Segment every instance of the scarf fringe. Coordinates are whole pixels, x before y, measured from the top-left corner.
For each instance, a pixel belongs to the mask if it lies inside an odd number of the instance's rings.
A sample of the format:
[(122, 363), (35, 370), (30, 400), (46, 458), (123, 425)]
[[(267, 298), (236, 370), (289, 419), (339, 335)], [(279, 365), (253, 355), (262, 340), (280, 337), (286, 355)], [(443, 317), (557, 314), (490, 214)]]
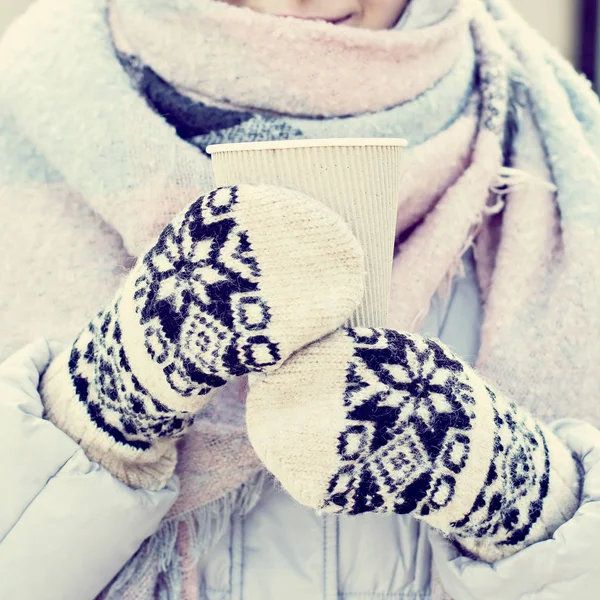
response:
[[(506, 197), (513, 188), (532, 183), (546, 185), (552, 185), (524, 171), (501, 165), (496, 176), (489, 184), (490, 197), (494, 202), (483, 207), (472, 225), (460, 250), (451, 260), (445, 273), (438, 285), (435, 292), (442, 300), (447, 301), (452, 290), (455, 279), (462, 279), (465, 275), (463, 256), (473, 246), (478, 235), (488, 218), (500, 213), (504, 209), (506, 202)], [(514, 54), (508, 48), (500, 47), (498, 49), (507, 61), (508, 95), (506, 110), (505, 137), (507, 142), (518, 132), (523, 113), (528, 108), (528, 80)], [(411, 331), (417, 331), (430, 310), (431, 300), (417, 312), (411, 324)]]
[(206, 554), (225, 533), (230, 523), (230, 519), (233, 514), (244, 516), (252, 510), (260, 498), (265, 484), (271, 477), (267, 471), (260, 471), (257, 475), (232, 492), (218, 500), (176, 519), (177, 525), (182, 524), (187, 526), (189, 538), (190, 555), (192, 559), (190, 566), (195, 567), (199, 559)]
[[(451, 263), (436, 292), (442, 299), (447, 300), (452, 289), (454, 280), (463, 278), (465, 274), (464, 265), (462, 258), (467, 251), (473, 246), (485, 219), (501, 213), (505, 208), (507, 196), (516, 189), (524, 187), (541, 187), (552, 192), (557, 192), (557, 188), (553, 183), (520, 169), (509, 167), (501, 167), (495, 179), (491, 183), (489, 189), (496, 202), (485, 207), (482, 211), (480, 218), (473, 226), (459, 253)], [(413, 323), (413, 330), (416, 330), (427, 314), (429, 306), (418, 312)]]
[[(435, 293), (445, 300), (448, 298), (452, 289), (454, 280), (463, 278), (465, 274), (464, 265), (462, 258), (467, 251), (474, 245), (476, 238), (483, 225), (484, 219), (499, 214), (504, 210), (506, 203), (506, 198), (516, 189), (524, 187), (541, 187), (552, 192), (557, 192), (557, 188), (553, 183), (520, 169), (509, 167), (501, 167), (496, 177), (490, 184), (490, 192), (495, 198), (495, 202), (486, 206), (482, 211), (480, 219), (473, 226), (459, 253), (451, 263)], [(418, 312), (413, 323), (413, 328), (415, 331), (427, 314), (429, 306)]]
[[(243, 485), (217, 500), (190, 512), (164, 521), (158, 531), (146, 540), (137, 552), (112, 582), (101, 600), (121, 600), (124, 591), (133, 586), (153, 569), (158, 571), (152, 598), (158, 600), (179, 600), (183, 575), (186, 569), (196, 568), (198, 562), (224, 536), (233, 514), (243, 516), (252, 510), (260, 498), (265, 484), (271, 477), (266, 471), (260, 471)], [(189, 539), (189, 552), (186, 556), (185, 564), (177, 546), (181, 525), (186, 526)]]
[[(478, 220), (474, 223), (460, 252), (451, 263), (437, 290), (437, 294), (443, 299), (447, 299), (451, 291), (454, 279), (464, 277), (464, 264), (462, 260), (463, 255), (474, 245), (476, 238), (487, 218), (492, 217), (502, 212), (506, 205), (506, 199), (514, 190), (525, 187), (541, 187), (552, 192), (557, 192), (557, 187), (553, 183), (524, 170), (506, 166), (502, 166), (490, 184), (489, 189), (493, 204), (489, 204), (484, 207)], [(513, 55), (508, 54), (509, 62), (509, 98), (507, 110), (507, 128), (512, 135), (518, 131), (521, 123), (523, 112), (528, 106), (528, 82), (520, 66)], [(426, 315), (428, 309), (423, 309), (416, 317), (414, 325), (418, 325)]]
[(501, 197), (508, 195), (514, 189), (531, 185), (542, 187), (552, 192), (556, 192), (557, 188), (553, 183), (532, 174), (523, 170), (510, 167), (502, 167), (499, 172), (496, 178), (492, 183), (489, 190)]

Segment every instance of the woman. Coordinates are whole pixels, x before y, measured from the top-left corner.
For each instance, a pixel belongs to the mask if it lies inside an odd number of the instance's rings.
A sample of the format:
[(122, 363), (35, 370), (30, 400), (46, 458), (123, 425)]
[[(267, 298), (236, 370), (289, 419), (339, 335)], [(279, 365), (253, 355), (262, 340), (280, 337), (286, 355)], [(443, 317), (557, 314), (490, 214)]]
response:
[[(9, 491), (1, 525), (2, 596), (13, 598), (106, 598), (424, 598), (444, 594), (433, 575), (434, 565), (447, 593), (455, 599), (593, 597), (597, 577), (598, 431), (580, 421), (561, 421), (551, 429), (532, 418), (580, 417), (597, 424), (598, 286), (598, 103), (590, 89), (502, 3), (461, 0), (261, 2), (126, 0), (41, 1), (11, 28), (0, 46), (3, 260), (3, 353), (7, 356), (35, 336), (47, 338), (10, 356), (0, 374), (2, 470)], [(217, 142), (341, 136), (401, 136), (410, 139), (407, 174), (399, 205), (389, 330), (341, 330), (362, 292), (361, 249), (338, 217), (291, 191), (242, 187), (213, 191), (206, 146)], [(251, 387), (244, 407), (245, 375)]]

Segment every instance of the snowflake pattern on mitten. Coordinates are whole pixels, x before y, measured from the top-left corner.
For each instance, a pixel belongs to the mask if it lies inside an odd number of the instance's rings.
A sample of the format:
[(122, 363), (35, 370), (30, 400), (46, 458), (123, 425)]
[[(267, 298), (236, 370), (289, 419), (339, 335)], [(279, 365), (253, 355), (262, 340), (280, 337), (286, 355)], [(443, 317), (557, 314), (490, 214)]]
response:
[(187, 212), (164, 229), (157, 243), (144, 258), (142, 274), (136, 279), (134, 297), (146, 341), (146, 349), (152, 358), (162, 369), (171, 387), (183, 396), (204, 395), (225, 384), (227, 379), (254, 371), (261, 371), (277, 363), (281, 358), (278, 345), (265, 334), (271, 319), (271, 310), (259, 290), (260, 269), (251, 248), (247, 231), (242, 230), (230, 212), (237, 201), (237, 188), (221, 188), (193, 204)]
[[(208, 395), (232, 378), (253, 371), (261, 371), (280, 360), (279, 347), (266, 333), (272, 313), (259, 288), (260, 269), (249, 242), (248, 233), (239, 226), (232, 214), (237, 198), (237, 187), (219, 189), (198, 200), (163, 230), (157, 242), (136, 267), (134, 298), (139, 325), (143, 328), (143, 337), (146, 351), (173, 391), (183, 397)], [(156, 437), (177, 437), (191, 425), (195, 414), (167, 406), (151, 393), (131, 368), (127, 349), (123, 344), (119, 296), (107, 310), (100, 313), (79, 336), (71, 351), (69, 367), (73, 383), (93, 422), (117, 441), (141, 449), (147, 449)], [(99, 391), (95, 396), (89, 394), (91, 385)]]
[(489, 466), (480, 491), (462, 519), (449, 524), (449, 529), (470, 536), (498, 537), (502, 545), (522, 542), (540, 515), (543, 502), (548, 492), (549, 469), (548, 450), (544, 434), (528, 413), (521, 411), (485, 387), (487, 398), (477, 398), (464, 365), (436, 340), (375, 329), (348, 329), (347, 333), (354, 345), (354, 356), (347, 369), (347, 385), (344, 396), (347, 423), (339, 438), (338, 450), (340, 467), (331, 480), (323, 508), (346, 513), (381, 512), (411, 513), (423, 518), (442, 510), (454, 501), (457, 482), (475, 451), (471, 446), (471, 433), (477, 426), (477, 404), (485, 400), (493, 405), (494, 442), (490, 456), (485, 458)]
[(364, 284), (363, 251), (349, 228), (338, 215), (314, 199), (291, 189), (268, 186), (221, 187), (194, 201), (164, 228), (155, 242), (138, 261), (111, 302), (83, 330), (74, 343), (53, 361), (43, 378), (41, 386), (47, 417), (83, 446), (89, 456), (109, 468), (120, 479), (138, 487), (163, 485), (176, 463), (175, 441), (192, 425), (196, 413), (228, 382), (250, 373), (271, 373), (298, 349), (336, 329), (349, 318), (360, 302)]
[(252, 379), (247, 404), (247, 420), (250, 440), (257, 453), (289, 493), (300, 502), (322, 512), (355, 515), (366, 513), (409, 514), (436, 528), (485, 560), (493, 561), (547, 537), (578, 506), (579, 476), (574, 460), (561, 442), (531, 415), (485, 382), (478, 373), (439, 341), (416, 334), (369, 328), (344, 328), (297, 353), (270, 376)]

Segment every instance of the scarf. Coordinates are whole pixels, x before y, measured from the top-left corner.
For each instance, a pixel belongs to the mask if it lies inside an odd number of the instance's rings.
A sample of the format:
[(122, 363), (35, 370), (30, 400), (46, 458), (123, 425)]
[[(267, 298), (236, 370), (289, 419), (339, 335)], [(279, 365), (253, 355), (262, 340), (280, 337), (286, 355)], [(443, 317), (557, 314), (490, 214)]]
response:
[[(109, 18), (116, 52), (133, 86), (181, 138), (205, 156), (208, 144), (301, 138), (358, 137), (407, 137), (410, 145), (398, 214), (389, 326), (399, 330), (417, 330), (435, 293), (444, 293), (460, 270), (462, 256), (472, 248), (485, 311), (477, 369), (542, 420), (571, 415), (600, 424), (597, 365), (600, 361), (600, 277), (594, 261), (600, 254), (600, 161), (600, 106), (589, 85), (501, 0), (413, 0), (396, 29), (378, 32), (273, 17), (209, 0), (111, 0)], [(230, 387), (199, 414), (195, 432), (183, 443), (178, 471), (182, 482), (182, 495), (158, 532), (149, 539), (105, 593), (105, 598), (198, 597), (194, 560), (207, 551), (224, 530), (232, 512), (245, 513), (255, 505), (265, 476), (247, 441), (244, 425), (243, 382)]]

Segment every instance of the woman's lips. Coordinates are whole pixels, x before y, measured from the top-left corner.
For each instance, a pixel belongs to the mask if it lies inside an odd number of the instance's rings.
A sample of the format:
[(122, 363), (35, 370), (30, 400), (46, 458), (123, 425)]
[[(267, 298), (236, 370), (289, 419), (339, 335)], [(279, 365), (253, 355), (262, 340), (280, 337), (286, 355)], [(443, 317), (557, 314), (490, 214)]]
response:
[(351, 14), (341, 18), (329, 21), (330, 22), (334, 24), (341, 24), (345, 23), (351, 19), (353, 15)]
[(349, 14), (342, 17), (327, 17), (311, 16), (307, 16), (288, 14), (281, 14), (276, 16), (305, 20), (314, 21), (321, 21), (330, 23), (335, 24), (342, 24), (351, 19), (353, 15)]

